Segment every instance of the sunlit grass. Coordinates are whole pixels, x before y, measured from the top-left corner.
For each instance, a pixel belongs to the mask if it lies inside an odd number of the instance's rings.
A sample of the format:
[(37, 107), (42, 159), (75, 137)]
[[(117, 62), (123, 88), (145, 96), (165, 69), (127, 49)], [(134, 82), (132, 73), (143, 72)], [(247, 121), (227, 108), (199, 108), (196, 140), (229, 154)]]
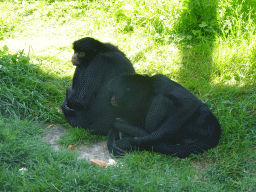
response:
[(256, 43), (250, 43), (249, 45), (247, 40), (235, 40), (231, 39), (224, 42), (221, 40), (216, 44), (217, 46), (213, 52), (213, 57), (216, 64), (217, 70), (216, 76), (214, 76), (213, 83), (216, 84), (224, 84), (228, 86), (242, 86), (255, 84), (256, 80), (256, 60), (255, 55)]

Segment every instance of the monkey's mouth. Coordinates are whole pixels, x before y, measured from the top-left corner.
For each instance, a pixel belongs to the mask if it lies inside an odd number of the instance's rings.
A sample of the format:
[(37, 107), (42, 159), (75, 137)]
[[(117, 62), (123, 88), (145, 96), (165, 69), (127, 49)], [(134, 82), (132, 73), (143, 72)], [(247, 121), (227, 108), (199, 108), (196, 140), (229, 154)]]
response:
[(79, 61), (77, 60), (73, 59), (71, 60), (72, 64), (76, 66), (77, 65), (79, 65)]

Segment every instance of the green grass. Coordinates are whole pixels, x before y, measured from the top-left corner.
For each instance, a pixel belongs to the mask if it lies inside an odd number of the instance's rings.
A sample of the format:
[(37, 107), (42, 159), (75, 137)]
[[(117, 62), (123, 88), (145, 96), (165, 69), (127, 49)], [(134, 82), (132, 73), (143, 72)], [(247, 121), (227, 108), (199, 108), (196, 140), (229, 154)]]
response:
[[(37, 1), (20, 1), (0, 1), (0, 114), (0, 184), (0, 191), (143, 191), (256, 191), (256, 144), (256, 42), (256, 0), (180, 0), (140, 1), (136, 0), (118, 1), (55, 1), (51, 0)], [(41, 141), (43, 123), (59, 124), (70, 128), (60, 142), (65, 145), (95, 142), (107, 138), (91, 135), (86, 131), (70, 127), (58, 109), (64, 100), (66, 87), (71, 85), (74, 68), (71, 62), (72, 50), (72, 42), (85, 36), (91, 36), (104, 42), (110, 42), (118, 46), (132, 62), (137, 72), (152, 75), (161, 73), (178, 82), (191, 91), (207, 104), (218, 118), (222, 126), (223, 132), (219, 145), (201, 155), (193, 155), (185, 160), (148, 152), (133, 152), (118, 160), (119, 166), (106, 169), (95, 167), (82, 160), (77, 161), (75, 154), (61, 149), (58, 153)], [(27, 169), (22, 176), (21, 168)]]

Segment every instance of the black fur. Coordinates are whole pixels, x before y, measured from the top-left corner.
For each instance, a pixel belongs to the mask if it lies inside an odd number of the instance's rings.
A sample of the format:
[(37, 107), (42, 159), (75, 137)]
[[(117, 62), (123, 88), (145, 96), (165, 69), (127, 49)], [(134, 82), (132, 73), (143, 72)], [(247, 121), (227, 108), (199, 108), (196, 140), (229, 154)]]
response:
[[(109, 131), (108, 146), (109, 150), (116, 156), (121, 156), (125, 154), (125, 151), (136, 148), (157, 152), (164, 154), (176, 156), (182, 158), (188, 157), (192, 153), (201, 153), (218, 145), (221, 135), (221, 128), (219, 122), (206, 105), (202, 103), (199, 99), (186, 89), (177, 83), (169, 79), (163, 75), (156, 75), (151, 77), (134, 74), (124, 74), (112, 80), (109, 84), (109, 91), (113, 96), (111, 102), (116, 104), (113, 107), (118, 116), (114, 123), (114, 127)], [(119, 100), (114, 102), (115, 97)]]
[(66, 93), (66, 98), (61, 108), (68, 122), (74, 127), (81, 127), (87, 129), (92, 130), (94, 134), (107, 134), (110, 128), (110, 124), (112, 123), (114, 118), (110, 108), (110, 97), (106, 88), (107, 83), (113, 78), (125, 73), (136, 73), (130, 61), (126, 58), (125, 54), (116, 47), (108, 43), (104, 43), (89, 37), (88, 37), (75, 41), (73, 44), (74, 51), (75, 53), (72, 59), (73, 64), (77, 66), (74, 74), (72, 87), (68, 87)]

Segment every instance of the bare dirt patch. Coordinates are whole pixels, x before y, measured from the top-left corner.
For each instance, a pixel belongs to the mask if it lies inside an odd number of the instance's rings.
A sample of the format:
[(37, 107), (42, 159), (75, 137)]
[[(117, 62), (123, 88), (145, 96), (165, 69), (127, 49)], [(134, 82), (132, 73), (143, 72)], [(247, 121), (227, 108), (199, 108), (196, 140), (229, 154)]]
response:
[[(103, 160), (108, 162), (112, 158), (109, 153), (107, 148), (107, 144), (106, 141), (101, 141), (101, 142), (94, 144), (90, 146), (82, 145), (76, 146), (75, 149), (78, 153), (79, 151), (79, 155), (78, 159), (87, 159), (85, 160), (92, 159), (96, 159)], [(55, 126), (51, 126), (53, 127), (48, 127), (49, 131), (47, 131), (47, 134), (43, 137), (43, 141), (47, 142), (49, 145), (53, 146), (56, 151), (57, 151), (61, 148), (63, 148), (63, 146), (56, 144), (56, 142), (60, 137), (62, 135), (66, 133), (66, 131), (63, 127)], [(72, 149), (68, 149), (66, 150), (70, 150)]]

